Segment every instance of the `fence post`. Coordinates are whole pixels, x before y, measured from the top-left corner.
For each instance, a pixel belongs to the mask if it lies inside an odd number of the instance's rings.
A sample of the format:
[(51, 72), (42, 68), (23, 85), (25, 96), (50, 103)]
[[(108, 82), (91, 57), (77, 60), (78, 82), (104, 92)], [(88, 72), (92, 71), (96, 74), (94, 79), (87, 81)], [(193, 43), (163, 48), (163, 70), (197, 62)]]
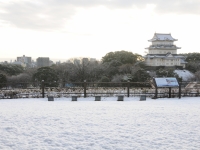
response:
[(130, 94), (130, 81), (128, 81), (127, 86), (127, 95), (129, 98)]
[(86, 98), (86, 80), (84, 80), (84, 98)]
[(42, 80), (42, 97), (44, 98), (45, 97), (44, 92), (44, 80)]
[(181, 97), (181, 83), (179, 83), (179, 100)]
[(155, 89), (155, 99), (157, 99), (158, 91), (156, 86)]
[(169, 89), (169, 98), (171, 98), (171, 86)]

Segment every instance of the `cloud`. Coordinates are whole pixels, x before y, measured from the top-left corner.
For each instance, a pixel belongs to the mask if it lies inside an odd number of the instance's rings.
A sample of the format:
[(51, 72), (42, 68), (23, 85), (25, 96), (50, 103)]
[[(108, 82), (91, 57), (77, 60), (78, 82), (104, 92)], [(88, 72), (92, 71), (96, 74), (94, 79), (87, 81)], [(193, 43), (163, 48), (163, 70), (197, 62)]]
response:
[(13, 25), (20, 28), (27, 28), (32, 29), (49, 30), (63, 28), (67, 22), (72, 17), (76, 14), (78, 8), (87, 8), (99, 6), (104, 6), (110, 9), (128, 9), (128, 8), (132, 9), (132, 6), (143, 8), (148, 4), (152, 4), (156, 5), (155, 12), (160, 13), (169, 13), (192, 14), (200, 14), (200, 1), (198, 0), (151, 0), (152, 1), (146, 0), (33, 0), (35, 1), (27, 0), (12, 0), (4, 1), (0, 0), (0, 22), (5, 22), (8, 24)]
[(156, 10), (157, 12), (162, 13), (171, 13), (188, 14), (194, 14), (199, 15), (200, 11), (200, 1), (198, 0), (166, 0), (168, 1), (160, 0), (154, 0), (154, 4), (156, 4), (157, 5)]
[(129, 8), (133, 6), (140, 7), (144, 7), (148, 4), (153, 4), (157, 5), (156, 10), (163, 13), (170, 13), (168, 12), (177, 13), (194, 13), (196, 14), (200, 12), (200, 1), (198, 0), (150, 0), (152, 1), (148, 0), (50, 0), (51, 5), (52, 4), (65, 5), (70, 5), (76, 7), (76, 6), (83, 7), (89, 7), (101, 5), (104, 6), (111, 8)]
[(1, 13), (0, 11), (0, 20), (4, 20), (4, 21), (20, 28), (24, 28), (39, 29), (46, 30), (64, 27), (66, 22), (70, 17), (74, 15), (76, 11), (75, 10), (74, 8), (69, 6), (70, 5), (54, 5), (46, 3), (32, 3), (28, 1), (24, 1), (23, 3), (19, 2), (15, 2), (10, 4), (4, 4), (4, 7), (0, 7), (0, 9), (4, 11)]

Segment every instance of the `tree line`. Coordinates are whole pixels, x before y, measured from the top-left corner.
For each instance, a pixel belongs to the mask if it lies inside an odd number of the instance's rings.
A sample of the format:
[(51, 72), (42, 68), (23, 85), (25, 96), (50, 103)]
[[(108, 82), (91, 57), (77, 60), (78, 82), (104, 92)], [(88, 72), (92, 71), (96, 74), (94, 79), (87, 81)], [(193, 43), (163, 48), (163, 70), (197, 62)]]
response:
[[(145, 65), (143, 57), (141, 55), (132, 53), (132, 52), (122, 50), (122, 51), (109, 52), (103, 57), (100, 62), (96, 61), (84, 61), (81, 63), (67, 63), (67, 62), (56, 65), (55, 64), (49, 67), (33, 68), (28, 68), (24, 70), (22, 66), (9, 64), (0, 64), (0, 83), (1, 83), (0, 87), (7, 83), (33, 82), (40, 82), (44, 79), (46, 86), (58, 86), (59, 83), (83, 82), (85, 80), (88, 82), (128, 82), (126, 81), (135, 82), (145, 82), (149, 81), (153, 77), (177, 77), (181, 81), (177, 74), (175, 74), (173, 69), (169, 69), (163, 68), (158, 69), (153, 72), (147, 70), (147, 66)], [(186, 69), (194, 73), (196, 78), (194, 79), (199, 81), (200, 77), (200, 53), (186, 53), (188, 54), (183, 54), (186, 58), (187, 63), (186, 65)]]

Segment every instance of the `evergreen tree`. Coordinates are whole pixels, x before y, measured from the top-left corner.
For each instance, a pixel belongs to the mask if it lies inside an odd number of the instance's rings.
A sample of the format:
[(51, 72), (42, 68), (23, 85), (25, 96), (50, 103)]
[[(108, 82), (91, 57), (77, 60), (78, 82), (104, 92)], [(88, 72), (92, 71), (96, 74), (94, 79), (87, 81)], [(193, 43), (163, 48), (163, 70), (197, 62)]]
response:
[(138, 54), (134, 54), (131, 52), (126, 51), (122, 50), (123, 51), (119, 51), (111, 52), (107, 53), (103, 58), (102, 56), (102, 63), (110, 62), (115, 60), (116, 61), (121, 63), (122, 64), (133, 64), (139, 61), (143, 61), (143, 57), (142, 56)]
[(4, 87), (6, 85), (7, 81), (7, 79), (5, 75), (4, 74), (0, 74), (0, 88)]
[(44, 81), (45, 86), (50, 87), (54, 87), (58, 86), (58, 79), (59, 79), (57, 74), (54, 69), (53, 69), (49, 67), (42, 67), (36, 70), (38, 71), (33, 75), (33, 80), (35, 81), (39, 81), (40, 83), (43, 79)]

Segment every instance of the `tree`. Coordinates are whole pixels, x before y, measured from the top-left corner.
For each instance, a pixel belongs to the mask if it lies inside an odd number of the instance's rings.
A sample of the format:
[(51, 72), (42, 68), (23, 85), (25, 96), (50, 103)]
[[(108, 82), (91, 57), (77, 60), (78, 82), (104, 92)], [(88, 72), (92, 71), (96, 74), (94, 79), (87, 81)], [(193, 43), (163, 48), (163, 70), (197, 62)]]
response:
[(156, 71), (156, 76), (159, 77), (174, 77), (175, 74), (174, 74), (173, 70), (169, 69), (168, 70), (166, 69), (159, 68), (161, 69), (157, 70)]
[(96, 61), (91, 61), (87, 60), (89, 61), (80, 61), (74, 64), (69, 62), (70, 63), (64, 63), (57, 65), (51, 67), (56, 71), (56, 72), (59, 77), (59, 81), (63, 83), (64, 83), (63, 85), (64, 87), (65, 83), (76, 82), (82, 82), (85, 80), (89, 82), (95, 82), (99, 81), (104, 73), (103, 69), (103, 65), (100, 63)]
[(122, 63), (116, 60), (112, 60), (112, 61), (101, 64), (103, 65), (104, 75), (108, 76), (110, 79), (114, 76), (114, 75), (119, 74), (119, 68), (122, 64)]
[(51, 67), (56, 71), (56, 72), (59, 78), (59, 80), (62, 84), (64, 87), (66, 83), (73, 81), (74, 77), (74, 66), (75, 68), (74, 64), (70, 63), (64, 63), (57, 65)]
[(186, 54), (186, 61), (189, 62), (200, 62), (200, 53), (199, 53), (193, 52), (195, 53), (190, 53)]
[(7, 64), (0, 64), (0, 72), (1, 72), (8, 75), (17, 75), (24, 72), (24, 71), (23, 67), (19, 65)]
[(84, 82), (82, 81), (87, 80), (87, 78), (89, 75), (89, 70), (88, 72), (89, 66), (89, 62), (82, 61), (84, 62), (80, 63), (77, 63), (73, 64), (73, 76), (72, 81), (77, 82)]
[(147, 71), (141, 68), (139, 70), (133, 74), (131, 82), (145, 82), (149, 81), (150, 77), (150, 76), (147, 72)]
[(58, 86), (58, 79), (59, 79), (57, 74), (54, 69), (53, 69), (49, 67), (42, 67), (36, 70), (38, 71), (33, 75), (33, 80), (35, 81), (39, 81), (40, 83), (43, 79), (44, 81), (44, 85), (48, 87), (54, 87)]
[(200, 71), (197, 71), (195, 74), (195, 78), (199, 83), (200, 79)]
[(8, 76), (7, 79), (8, 77), (8, 82), (15, 83), (30, 82), (32, 81), (32, 76), (26, 73), (21, 73), (21, 74), (13, 76)]
[(5, 75), (4, 74), (0, 74), (0, 88), (4, 87), (7, 82), (7, 79)]
[(21, 73), (21, 74), (13, 76), (8, 76), (7, 79), (7, 83), (15, 87), (27, 87), (30, 83), (32, 80), (32, 76), (26, 73)]
[(200, 62), (196, 62), (192, 61), (193, 62), (188, 62), (186, 65), (186, 69), (194, 73), (200, 70)]
[(129, 64), (124, 64), (119, 67), (119, 72), (125, 74), (131, 74), (133, 69), (133, 65)]
[[(110, 79), (108, 77), (104, 76), (103, 75), (99, 82), (110, 82)], [(97, 85), (104, 87), (108, 87), (110, 85), (107, 83), (100, 83)]]
[(102, 58), (102, 63), (110, 62), (114, 60), (120, 62), (122, 64), (133, 64), (139, 61), (143, 61), (143, 60), (142, 56), (138, 54), (134, 54), (131, 52), (126, 51), (123, 50), (121, 51), (110, 52), (108, 53), (103, 57)]
[(90, 82), (95, 82), (96, 80), (96, 82), (100, 80), (104, 73), (103, 70), (103, 65), (101, 63), (95, 62), (90, 62), (88, 66), (88, 70), (87, 68), (88, 73), (86, 79), (86, 80)]
[(124, 75), (120, 75), (118, 74), (114, 76), (113, 77), (111, 81), (112, 82), (122, 82), (124, 78)]
[(148, 82), (150, 80), (150, 76), (147, 72), (147, 71), (141, 68), (140, 68), (135, 72), (134, 73), (129, 80), (129, 81), (134, 82), (141, 82), (139, 83), (134, 83), (130, 85), (133, 86), (146, 87), (148, 84), (144, 82)]
[(179, 77), (177, 73), (175, 73), (173, 69), (164, 69), (160, 68), (160, 69), (156, 71), (156, 76), (159, 77), (174, 77), (178, 79), (178, 81), (182, 81), (182, 78)]
[(186, 69), (194, 73), (200, 70), (200, 53), (195, 52), (193, 53), (189, 53), (183, 54), (186, 58), (186, 63), (187, 61), (186, 68)]

